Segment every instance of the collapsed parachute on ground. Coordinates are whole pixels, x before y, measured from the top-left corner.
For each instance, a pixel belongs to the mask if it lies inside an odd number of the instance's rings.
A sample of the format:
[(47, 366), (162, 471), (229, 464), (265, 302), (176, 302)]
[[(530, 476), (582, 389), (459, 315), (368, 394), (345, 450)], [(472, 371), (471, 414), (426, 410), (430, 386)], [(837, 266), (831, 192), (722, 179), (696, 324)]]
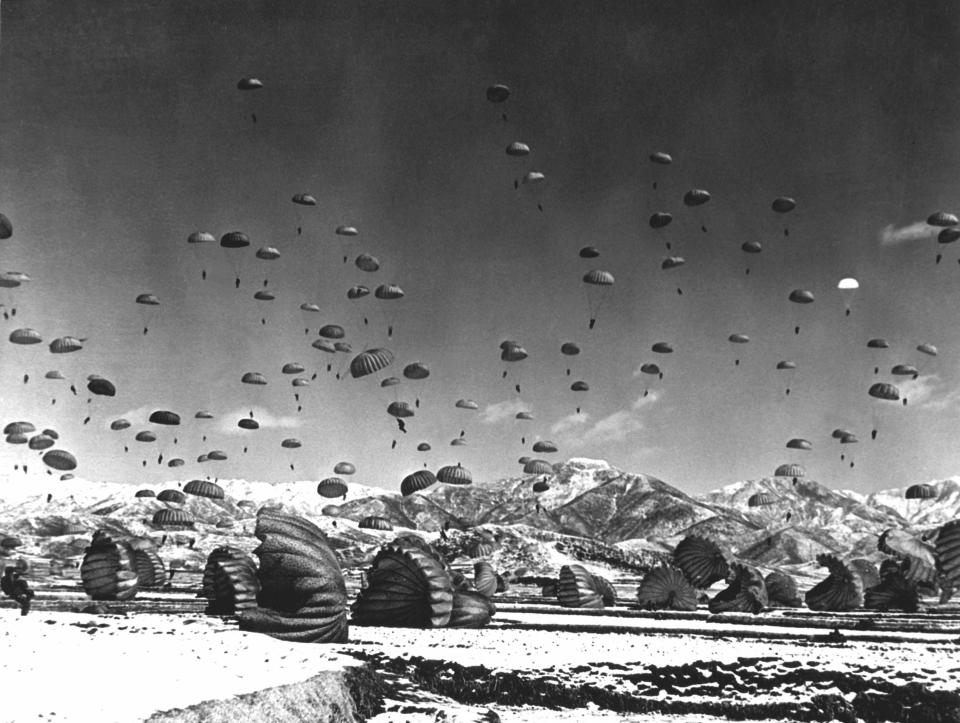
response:
[(451, 578), (441, 563), (424, 548), (405, 541), (396, 541), (380, 549), (367, 576), (368, 586), (361, 591), (352, 607), (354, 624), (420, 628), (436, 628), (448, 626), (454, 607), (454, 593)]
[(560, 570), (557, 591), (557, 597), (562, 607), (602, 609), (604, 604), (601, 594), (596, 591), (596, 584), (592, 576), (582, 565), (563, 565)]
[(769, 603), (774, 606), (798, 607), (802, 604), (795, 579), (788, 574), (778, 571), (773, 571), (764, 578), (764, 583), (767, 593)]
[(730, 573), (727, 579), (728, 587), (721, 591), (710, 600), (708, 606), (711, 613), (738, 612), (758, 614), (766, 608), (768, 603), (768, 598), (763, 576), (754, 568), (734, 562), (730, 567)]
[(676, 547), (673, 554), (674, 563), (684, 574), (689, 582), (696, 588), (700, 589), (707, 588), (715, 582), (725, 579), (730, 572), (728, 563), (723, 553), (715, 542), (707, 538), (696, 535), (688, 535)]
[(99, 530), (94, 533), (90, 546), (86, 548), (84, 557), (80, 567), (80, 574), (83, 587), (86, 593), (95, 600), (129, 600), (137, 594), (139, 583), (132, 547), (124, 541), (114, 539), (107, 531)]
[(207, 613), (217, 615), (237, 615), (246, 610), (257, 607), (256, 596), (261, 588), (256, 573), (256, 564), (250, 556), (240, 549), (229, 546), (221, 546), (214, 549), (208, 557), (204, 570), (199, 597), (206, 598), (208, 602)]
[(239, 621), (242, 630), (264, 633), (285, 641), (342, 643), (348, 640), (347, 597), (345, 581), (336, 557), (322, 531), (314, 524), (300, 517), (261, 507), (257, 515), (255, 535), (261, 542), (254, 551), (260, 562), (257, 574), (260, 584), (256, 608), (242, 611)]
[(666, 565), (659, 565), (648, 572), (641, 582), (637, 590), (637, 596), (640, 608), (650, 610), (672, 610), (695, 611), (697, 607), (697, 593), (695, 588), (689, 583), (681, 569)]
[(817, 556), (817, 561), (822, 567), (827, 567), (830, 573), (828, 577), (806, 592), (805, 601), (808, 608), (815, 610), (838, 612), (853, 610), (862, 607), (863, 601), (863, 591), (860, 579), (850, 568), (833, 555), (822, 554)]
[(893, 560), (885, 560), (881, 565), (879, 574), (880, 578), (878, 583), (864, 590), (864, 608), (882, 611), (898, 610), (910, 613), (918, 611), (920, 598), (916, 583), (907, 579), (903, 573), (899, 563)]

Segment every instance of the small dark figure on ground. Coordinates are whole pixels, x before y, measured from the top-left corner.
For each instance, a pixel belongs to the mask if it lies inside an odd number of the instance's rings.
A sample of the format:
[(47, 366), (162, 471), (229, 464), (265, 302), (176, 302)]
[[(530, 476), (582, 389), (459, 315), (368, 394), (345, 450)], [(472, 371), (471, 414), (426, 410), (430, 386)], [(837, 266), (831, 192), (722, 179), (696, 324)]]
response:
[(21, 578), (21, 572), (14, 567), (9, 566), (5, 568), (3, 576), (0, 580), (0, 587), (5, 595), (15, 600), (20, 605), (22, 617), (27, 615), (30, 609), (30, 605), (35, 593), (30, 590), (27, 581)]

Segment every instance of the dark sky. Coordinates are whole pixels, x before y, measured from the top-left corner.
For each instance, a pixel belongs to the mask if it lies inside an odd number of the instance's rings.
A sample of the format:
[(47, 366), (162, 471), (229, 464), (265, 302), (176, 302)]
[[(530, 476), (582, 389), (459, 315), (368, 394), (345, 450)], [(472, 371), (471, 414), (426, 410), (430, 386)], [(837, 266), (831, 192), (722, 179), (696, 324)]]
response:
[[(826, 485), (871, 490), (960, 473), (960, 448), (953, 443), (960, 405), (957, 250), (937, 244), (928, 214), (957, 209), (959, 23), (954, 3), (888, 3), (496, 2), (97, 2), (6, 0), (0, 9), (0, 209), (14, 223), (14, 237), (0, 243), (0, 269), (28, 272), (33, 282), (0, 291), (0, 302), (18, 311), (2, 328), (34, 327), (46, 342), (66, 334), (89, 338), (82, 352), (52, 356), (45, 345), (1, 347), (0, 371), (4, 416), (56, 429), (86, 478), (161, 483), (175, 475), (316, 480), (342, 459), (356, 463), (359, 482), (393, 488), (410, 471), (462, 461), (480, 480), (520, 473), (516, 460), (539, 438), (557, 442), (559, 458), (589, 456), (662, 478), (692, 493), (771, 472), (778, 463), (797, 460)], [(388, 345), (398, 360), (377, 378), (336, 380), (351, 358), (310, 348), (320, 325), (342, 324), (354, 349)], [(242, 252), (185, 243), (189, 233), (203, 230), (216, 236), (242, 229), (253, 243)], [(612, 272), (593, 331), (583, 274), (593, 268)], [(430, 378), (381, 389), (379, 380), (418, 359), (430, 366)], [(346, 300), (347, 287), (400, 284), (403, 300)], [(297, 404), (282, 365), (293, 360), (319, 374)], [(866, 392), (878, 380), (894, 380), (910, 401), (906, 407), (874, 400)], [(389, 401), (421, 403), (403, 435), (385, 411)], [(3, 445), (2, 469), (30, 461), (30, 475), (46, 475), (24, 447)], [(86, 375), (111, 378), (118, 395), (87, 400)], [(185, 421), (176, 431), (146, 423), (152, 409), (177, 410)], [(498, 359), (503, 338), (522, 342), (530, 358), (508, 365)], [(836, 283), (845, 276), (861, 282), (847, 318)], [(509, 84), (512, 96), (500, 106), (484, 98), (491, 83)], [(362, 251), (380, 259), (381, 271), (366, 274), (351, 262)], [(691, 209), (681, 199), (693, 187), (710, 191), (710, 203)], [(215, 467), (194, 460), (209, 449), (223, 449), (231, 458)], [(797, 199), (794, 213), (775, 215), (770, 203), (781, 194)], [(671, 226), (654, 232), (646, 221), (655, 210), (674, 214)], [(917, 381), (889, 376), (897, 362), (919, 366)], [(847, 427), (862, 440), (842, 449), (829, 433)], [(529, 157), (508, 157), (503, 150), (513, 140), (531, 145)], [(235, 422), (252, 410), (262, 429), (241, 433)], [(266, 388), (239, 383), (248, 370), (266, 374)], [(159, 453), (189, 461), (179, 472), (156, 462)], [(793, 288), (814, 293), (811, 306), (788, 302)], [(530, 169), (544, 173), (545, 183), (513, 185)], [(260, 78), (263, 90), (238, 92), (240, 77)], [(253, 257), (261, 245), (280, 249), (275, 262)], [(291, 204), (296, 192), (316, 196), (316, 208)], [(159, 442), (134, 443), (135, 432), (153, 428)], [(659, 364), (664, 379), (638, 373), (645, 361)], [(784, 448), (790, 438), (809, 439), (812, 452)], [(660, 270), (667, 254), (685, 258), (680, 269)], [(653, 150), (672, 154), (670, 167), (650, 163)], [(350, 241), (333, 233), (341, 223), (360, 229)], [(133, 303), (147, 291), (161, 299), (158, 308)], [(577, 358), (559, 354), (564, 340), (581, 345)], [(453, 407), (460, 397), (479, 401), (476, 413)], [(266, 278), (276, 301), (254, 301)], [(888, 351), (866, 349), (872, 336), (890, 340)], [(592, 262), (577, 256), (586, 244), (602, 251)], [(743, 254), (744, 241), (762, 242), (761, 255)], [(124, 433), (107, 429), (120, 416), (133, 423)], [(937, 358), (914, 350), (924, 341), (939, 347)], [(671, 356), (650, 351), (658, 340), (674, 345)], [(299, 451), (279, 447), (287, 436), (303, 440)], [(750, 335), (747, 346), (726, 342), (732, 332)], [(48, 369), (63, 371), (65, 383), (42, 379)], [(202, 407), (218, 417), (204, 423), (192, 418)], [(589, 393), (569, 391), (574, 380), (588, 381)], [(776, 371), (783, 358), (797, 362), (796, 371)], [(302, 302), (319, 304), (319, 315), (299, 311)], [(520, 409), (534, 413), (532, 423), (513, 420)], [(463, 429), (468, 446), (450, 447)]]

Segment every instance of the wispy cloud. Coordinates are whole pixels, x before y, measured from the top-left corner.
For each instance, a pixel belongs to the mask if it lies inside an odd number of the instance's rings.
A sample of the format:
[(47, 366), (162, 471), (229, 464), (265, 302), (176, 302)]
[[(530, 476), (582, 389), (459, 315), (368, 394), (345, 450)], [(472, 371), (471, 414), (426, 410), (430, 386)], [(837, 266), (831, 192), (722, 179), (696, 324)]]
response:
[(897, 384), (902, 396), (906, 398), (910, 407), (934, 411), (941, 411), (951, 409), (960, 409), (960, 387), (948, 389), (942, 379), (936, 374), (918, 376), (917, 380), (911, 379)]
[(259, 407), (243, 407), (226, 413), (217, 420), (217, 429), (219, 433), (229, 435), (240, 435), (248, 432), (238, 426), (238, 420), (249, 417), (252, 410), (253, 418), (258, 422), (261, 429), (290, 429), (299, 428), (302, 423), (297, 417), (289, 416), (275, 416), (269, 410)]
[(515, 416), (517, 412), (526, 411), (531, 411), (531, 407), (518, 400), (506, 400), (496, 403), (487, 405), (480, 413), (481, 422), (485, 424), (493, 424)]
[(578, 428), (582, 428), (589, 420), (591, 416), (586, 413), (579, 412), (565, 416), (553, 424), (550, 429), (552, 434), (563, 434)]
[(662, 397), (662, 392), (654, 390), (638, 397), (630, 404), (629, 408), (618, 410), (591, 423), (591, 417), (587, 414), (570, 415), (559, 420), (551, 428), (552, 433), (567, 436), (567, 444), (572, 447), (581, 447), (589, 445), (620, 442), (642, 431), (645, 427), (644, 412), (658, 402)]
[(880, 244), (883, 246), (893, 246), (911, 242), (931, 240), (936, 236), (938, 229), (929, 225), (924, 221), (918, 221), (902, 227), (896, 227), (892, 224), (887, 226), (880, 230), (879, 234)]

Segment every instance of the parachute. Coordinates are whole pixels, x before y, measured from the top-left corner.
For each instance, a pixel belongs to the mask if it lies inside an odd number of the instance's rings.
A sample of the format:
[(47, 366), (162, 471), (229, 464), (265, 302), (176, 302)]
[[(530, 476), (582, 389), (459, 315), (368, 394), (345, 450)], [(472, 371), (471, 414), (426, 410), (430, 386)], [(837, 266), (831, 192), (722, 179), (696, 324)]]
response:
[(20, 434), (26, 434), (36, 432), (36, 427), (32, 423), (25, 421), (18, 421), (9, 423), (4, 427), (3, 432), (5, 435)]
[(935, 499), (937, 496), (936, 488), (932, 485), (928, 484), (915, 484), (908, 487), (905, 493), (905, 499)]
[(344, 480), (338, 477), (332, 477), (321, 480), (318, 484), (317, 493), (322, 497), (332, 499), (346, 496), (348, 489), (348, 485)]
[(930, 356), (938, 356), (938, 351), (937, 347), (931, 344), (927, 343), (921, 343), (916, 347), (917, 351)]
[(256, 565), (249, 555), (241, 550), (230, 546), (221, 546), (214, 549), (208, 557), (204, 570), (199, 597), (205, 597), (208, 601), (207, 613), (221, 615), (238, 615), (243, 611), (256, 607), (256, 596), (261, 588), (256, 573)]
[(459, 399), (455, 404), (456, 408), (475, 411), (479, 409), (479, 404), (475, 401), (467, 399)]
[(355, 264), (360, 270), (371, 273), (378, 271), (380, 267), (380, 263), (378, 259), (370, 254), (362, 253), (355, 260)]
[(186, 501), (186, 495), (183, 491), (176, 489), (164, 489), (157, 496), (157, 500), (165, 503), (184, 504)]
[(493, 596), (497, 591), (497, 575), (492, 565), (488, 562), (483, 560), (475, 563), (474, 568), (474, 587), (480, 594), (488, 598)]
[(431, 447), (429, 443), (421, 442), (416, 447), (417, 451), (423, 452), (430, 451)]
[(768, 606), (768, 597), (763, 576), (754, 568), (734, 562), (730, 567), (730, 571), (728, 579), (729, 585), (710, 600), (708, 606), (711, 613), (715, 614), (725, 612), (740, 612), (758, 614)]
[(283, 365), (281, 372), (284, 374), (299, 374), (304, 372), (305, 368), (302, 364), (298, 363), (291, 362)]
[(147, 443), (155, 442), (157, 438), (153, 432), (147, 431), (142, 431), (137, 433), (135, 437), (135, 441)]
[(421, 362), (414, 362), (406, 366), (403, 371), (403, 375), (408, 379), (415, 380), (419, 380), (426, 379), (430, 373), (429, 367), (425, 364)]
[(681, 570), (671, 566), (661, 564), (648, 572), (641, 582), (637, 590), (637, 596), (640, 608), (648, 610), (670, 610), (693, 611), (697, 610), (697, 593), (694, 587), (689, 583)]
[(936, 567), (949, 585), (954, 588), (960, 586), (960, 520), (954, 520), (942, 526), (937, 534), (935, 550)]
[(224, 499), (224, 489), (217, 484), (204, 480), (195, 479), (188, 482), (184, 486), (183, 491), (187, 494), (213, 499)]
[(665, 354), (673, 353), (674, 349), (669, 343), (665, 342), (658, 342), (652, 345), (651, 349), (654, 353)]
[(786, 448), (808, 451), (813, 449), (812, 443), (807, 440), (799, 438), (792, 438), (786, 444)]
[(507, 100), (510, 94), (510, 90), (508, 86), (501, 84), (490, 85), (486, 90), (486, 96), (487, 100), (493, 103), (502, 103)]
[(361, 529), (371, 529), (383, 531), (392, 531), (393, 527), (389, 520), (383, 517), (375, 516), (368, 516), (363, 518), (359, 521), (358, 526)]
[(267, 378), (261, 373), (257, 372), (245, 372), (241, 378), (242, 383), (254, 385), (267, 385)]
[(181, 420), (179, 415), (171, 411), (163, 410), (157, 410), (152, 412), (149, 418), (149, 422), (156, 424), (172, 426), (179, 425)]
[(761, 492), (751, 495), (748, 499), (748, 506), (751, 507), (764, 506), (774, 504), (779, 501), (777, 497), (771, 493)]
[(840, 279), (837, 286), (844, 304), (846, 317), (850, 315), (853, 298), (856, 292), (859, 288), (859, 282), (854, 278), (847, 277)]
[(875, 398), (891, 401), (895, 401), (900, 399), (900, 393), (898, 388), (892, 384), (880, 382), (872, 385), (869, 389), (869, 395)]
[(764, 578), (764, 583), (770, 605), (790, 607), (800, 607), (802, 603), (800, 599), (796, 582), (793, 577), (785, 573), (777, 571), (773, 571)]
[(806, 304), (814, 302), (814, 297), (811, 291), (800, 289), (794, 289), (790, 294), (788, 298), (792, 302), (800, 304)]
[(931, 214), (927, 219), (927, 224), (936, 227), (948, 227), (957, 226), (960, 221), (955, 214), (939, 211)]
[[(415, 545), (413, 540), (399, 538), (395, 542), (381, 549), (375, 559), (368, 575), (369, 586), (361, 591), (353, 607), (353, 622), (360, 625), (378, 625), (398, 627), (427, 628), (445, 627), (451, 623), (457, 603), (451, 578), (440, 561), (433, 557), (426, 545)], [(465, 604), (462, 600), (456, 622), (469, 624), (472, 615), (463, 615)]]
[(141, 489), (136, 492), (134, 496), (137, 498), (155, 498), (156, 496), (153, 490), (147, 489)]
[(574, 564), (561, 566), (557, 591), (557, 596), (561, 606), (571, 608), (603, 609), (604, 605), (602, 597), (596, 590), (592, 575), (582, 566)]
[(345, 331), (342, 326), (331, 324), (322, 326), (318, 332), (319, 336), (329, 339), (341, 339), (345, 337)]
[(822, 567), (827, 567), (830, 573), (828, 577), (806, 592), (805, 598), (806, 606), (812, 610), (842, 612), (862, 607), (863, 601), (863, 593), (862, 584), (859, 577), (852, 572), (850, 568), (833, 555), (822, 554), (817, 556), (817, 561)]
[(649, 158), (651, 162), (660, 165), (670, 165), (673, 161), (672, 157), (667, 153), (661, 151), (657, 151), (650, 154)]
[(248, 430), (255, 430), (259, 429), (259, 424), (256, 420), (249, 418), (241, 418), (237, 423), (237, 427)]
[(45, 453), (42, 459), (45, 464), (50, 467), (59, 471), (73, 471), (77, 466), (77, 459), (69, 452), (64, 450), (52, 449)]
[(919, 371), (915, 366), (907, 364), (898, 364), (891, 368), (891, 374), (898, 376), (911, 376), (915, 378), (919, 375)]
[(708, 191), (701, 189), (693, 189), (685, 192), (683, 199), (684, 205), (690, 207), (694, 207), (702, 205), (706, 203), (712, 198)]
[(558, 449), (557, 445), (550, 441), (541, 440), (534, 443), (532, 451), (536, 453), (556, 453)]
[(530, 151), (530, 147), (526, 144), (518, 141), (510, 143), (507, 147), (505, 152), (508, 156), (519, 157), (523, 157), (529, 155)]
[(394, 360), (393, 352), (384, 348), (374, 348), (360, 353), (350, 362), (350, 372), (352, 377), (356, 379), (376, 372), (390, 365)]
[(5, 240), (11, 238), (13, 233), (13, 227), (9, 218), (0, 212), (0, 240)]
[(349, 462), (343, 461), (336, 464), (333, 470), (335, 474), (351, 475), (355, 473), (356, 469), (354, 465)]
[(536, 480), (532, 486), (533, 492), (538, 493), (546, 492), (550, 489), (548, 483), (544, 480)]
[(257, 574), (260, 584), (256, 608), (242, 611), (239, 620), (241, 630), (264, 633), (285, 641), (343, 643), (348, 640), (347, 597), (345, 581), (336, 557), (322, 531), (306, 519), (262, 507), (257, 515), (255, 535), (262, 542), (254, 551), (260, 561)]
[(98, 530), (94, 533), (91, 543), (86, 549), (80, 568), (81, 581), (85, 591), (93, 600), (129, 600), (135, 596), (139, 585), (139, 578), (136, 570), (132, 547), (122, 540), (115, 540), (106, 531)]
[(440, 468), (436, 474), (436, 480), (444, 484), (457, 485), (468, 485), (472, 483), (473, 479), (472, 473), (458, 463), (457, 465), (450, 465)]
[(293, 438), (287, 438), (281, 441), (281, 447), (289, 449), (296, 449), (302, 447), (302, 443), (299, 439)]
[(595, 247), (589, 246), (585, 246), (580, 249), (578, 253), (580, 258), (589, 259), (598, 258), (600, 255), (600, 251)]
[(523, 469), (524, 474), (537, 475), (541, 475), (554, 474), (553, 465), (548, 461), (540, 459), (531, 459), (524, 464)]
[(110, 425), (110, 429), (114, 431), (118, 431), (129, 428), (131, 424), (128, 420), (121, 418), (112, 421)]
[(207, 411), (199, 411), (194, 414), (196, 419), (212, 419), (214, 418), (213, 414)]
[(29, 345), (42, 343), (42, 339), (40, 335), (36, 330), (29, 328), (20, 328), (11, 332), (8, 338), (11, 343), (22, 345)]
[(672, 222), (673, 218), (671, 214), (666, 212), (657, 212), (652, 215), (649, 220), (649, 224), (651, 228), (656, 230), (664, 228)]
[(83, 349), (82, 340), (71, 336), (64, 336), (56, 339), (49, 343), (49, 348), (50, 352), (56, 354), (69, 353), (81, 350)]
[(419, 470), (408, 475), (402, 480), (400, 488), (402, 496), (408, 496), (425, 489), (437, 482), (437, 478), (433, 473), (428, 470)]
[(909, 580), (905, 577), (898, 563), (893, 560), (886, 560), (881, 564), (879, 582), (864, 590), (864, 608), (882, 611), (899, 610), (907, 612), (916, 612), (919, 606), (919, 594), (916, 583)]
[(185, 461), (181, 458), (173, 458), (168, 461), (167, 465), (172, 468), (176, 467), (180, 467), (185, 465)]
[(673, 553), (673, 561), (693, 586), (700, 589), (709, 587), (715, 582), (726, 578), (730, 571), (728, 562), (717, 544), (712, 540), (696, 535), (688, 535), (678, 544)]
[(409, 403), (401, 401), (394, 401), (389, 404), (387, 408), (387, 413), (396, 418), (400, 419), (413, 417), (415, 413)]
[(45, 373), (45, 378), (52, 380), (63, 380), (65, 379), (64, 375), (60, 372), (56, 370), (52, 370)]

